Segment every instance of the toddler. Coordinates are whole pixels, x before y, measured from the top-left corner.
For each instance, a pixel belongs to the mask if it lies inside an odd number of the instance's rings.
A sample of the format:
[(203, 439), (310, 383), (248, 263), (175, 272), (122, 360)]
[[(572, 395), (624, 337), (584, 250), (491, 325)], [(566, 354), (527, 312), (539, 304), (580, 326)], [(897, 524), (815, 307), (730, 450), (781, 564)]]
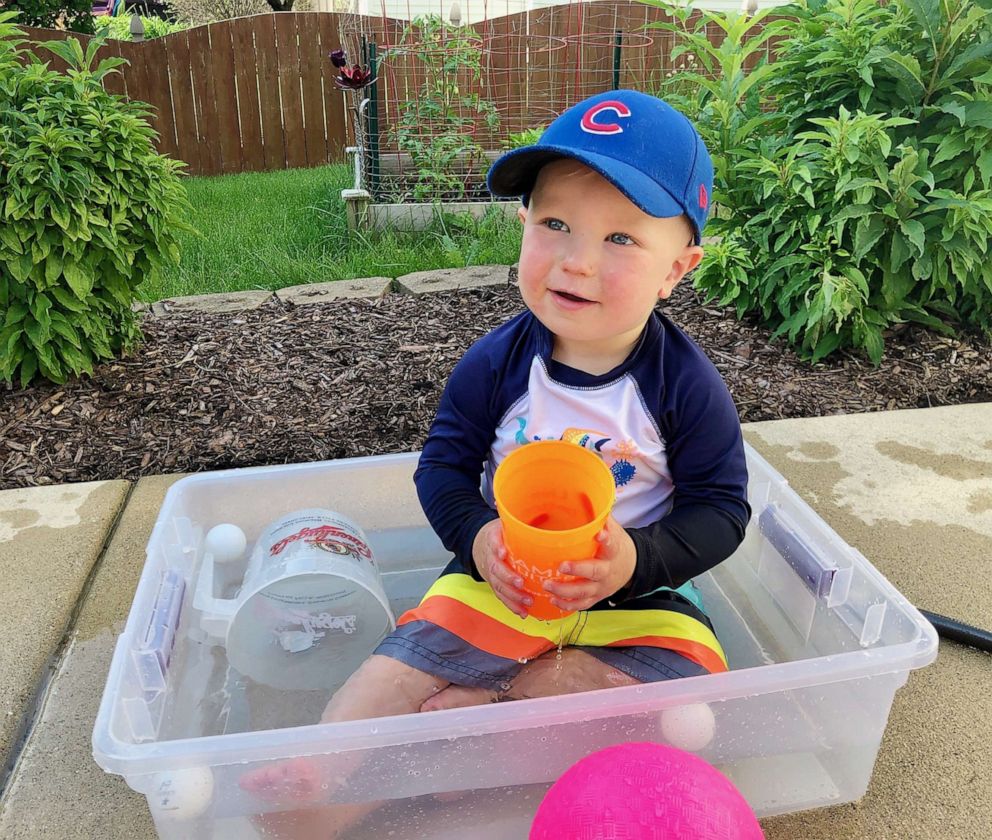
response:
[[(519, 289), (527, 310), (476, 342), (455, 367), (445, 389), (414, 477), (419, 497), (429, 521), (454, 557), (419, 605), (399, 618), (397, 628), (332, 698), (321, 720), (344, 721), (703, 675), (727, 669), (726, 659), (692, 581), (736, 550), (749, 519), (745, 458), (737, 410), (718, 372), (697, 345), (655, 308), (702, 259), (701, 237), (710, 204), (713, 166), (701, 138), (688, 120), (657, 97), (619, 89), (595, 96), (567, 110), (549, 126), (537, 144), (508, 152), (493, 164), (487, 180), (492, 194), (523, 197)], [(555, 605), (572, 614), (547, 623), (527, 615), (532, 600), (508, 562), (491, 490), (495, 468), (512, 449), (542, 439), (565, 439), (600, 454), (614, 475), (618, 496), (594, 557), (559, 567), (575, 580), (545, 583)], [(301, 758), (247, 775), (241, 785), (259, 796), (308, 803), (325, 796), (329, 770)], [(375, 806), (371, 802), (263, 817), (270, 837), (333, 838)]]

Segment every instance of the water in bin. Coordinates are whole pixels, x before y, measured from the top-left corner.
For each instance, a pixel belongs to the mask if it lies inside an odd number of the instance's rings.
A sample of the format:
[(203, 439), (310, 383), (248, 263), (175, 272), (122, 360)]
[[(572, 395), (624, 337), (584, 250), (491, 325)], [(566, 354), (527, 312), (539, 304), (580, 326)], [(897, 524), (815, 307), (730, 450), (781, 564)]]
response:
[(228, 663), (242, 674), (262, 684), (285, 690), (334, 689), (370, 655), (379, 641), (395, 627), (376, 562), (364, 533), (352, 520), (332, 511), (317, 508), (294, 511), (271, 523), (256, 541), (236, 598), (214, 598), (215, 563), (222, 560), (211, 553), (208, 542), (194, 604), (201, 614), (200, 625), (208, 634), (225, 642)]

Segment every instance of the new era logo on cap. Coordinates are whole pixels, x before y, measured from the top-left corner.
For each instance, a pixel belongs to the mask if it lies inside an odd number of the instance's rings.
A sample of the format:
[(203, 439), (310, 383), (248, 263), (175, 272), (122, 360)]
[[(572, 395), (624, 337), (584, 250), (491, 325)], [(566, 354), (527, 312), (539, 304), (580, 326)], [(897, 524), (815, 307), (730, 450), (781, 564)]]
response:
[(523, 196), (525, 205), (541, 167), (553, 160), (566, 157), (578, 160), (603, 176), (644, 212), (657, 217), (673, 217), (684, 213), (694, 225), (698, 244), (706, 221), (713, 176), (712, 162), (700, 137), (687, 118), (658, 98), (630, 90), (615, 90), (594, 96), (568, 109), (549, 126), (536, 144), (507, 152), (492, 165), (488, 177), (488, 186), (494, 196)]

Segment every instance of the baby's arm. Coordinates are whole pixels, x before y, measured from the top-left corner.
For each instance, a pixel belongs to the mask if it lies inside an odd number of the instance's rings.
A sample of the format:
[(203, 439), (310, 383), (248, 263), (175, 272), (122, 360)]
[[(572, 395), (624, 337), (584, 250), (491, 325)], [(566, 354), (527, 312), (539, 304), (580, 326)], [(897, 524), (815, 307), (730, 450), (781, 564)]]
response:
[(637, 597), (663, 586), (675, 588), (714, 567), (732, 554), (742, 540), (751, 513), (747, 500), (747, 473), (743, 442), (738, 414), (730, 394), (715, 368), (707, 362), (694, 376), (671, 383), (670, 408), (657, 417), (665, 441), (668, 466), (674, 487), (671, 511), (657, 522), (626, 530), (636, 547), (637, 564), (624, 597)]
[(446, 548), (452, 552), (468, 573), (481, 580), (474, 563), (476, 540), (482, 527), (497, 518), (497, 513), (484, 499), (480, 490), (480, 478), (493, 441), (497, 422), (496, 407), (492, 405), (495, 379), (487, 354), (476, 344), (469, 350), (452, 371), (441, 397), (436, 416), (426, 439), (414, 478), (420, 503), (432, 527)]

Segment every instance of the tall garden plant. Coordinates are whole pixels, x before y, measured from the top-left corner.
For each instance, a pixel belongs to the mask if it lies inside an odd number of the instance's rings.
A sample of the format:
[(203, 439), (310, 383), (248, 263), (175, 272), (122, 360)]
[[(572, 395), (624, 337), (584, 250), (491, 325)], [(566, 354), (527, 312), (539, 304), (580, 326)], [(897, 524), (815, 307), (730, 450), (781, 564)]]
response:
[[(897, 0), (881, 7), (871, 0), (814, 0), (778, 11), (776, 57), (747, 76), (756, 79), (743, 98), (730, 82), (741, 79), (731, 55), (743, 57), (754, 36), (730, 38), (756, 21), (705, 12), (696, 16), (674, 11), (684, 48), (695, 50), (703, 71), (682, 73), (676, 80), (682, 90), (697, 91), (695, 112), (713, 155), (723, 191), (711, 232), (721, 238), (697, 272), (696, 283), (711, 297), (761, 317), (815, 361), (841, 347), (860, 347), (876, 363), (882, 358), (885, 328), (912, 320), (946, 332), (961, 324), (992, 331), (992, 262), (988, 251), (992, 222), (992, 32), (989, 11), (970, 0)], [(728, 33), (719, 48), (699, 42), (707, 19)], [(722, 140), (733, 125), (741, 126), (732, 143)], [(702, 59), (722, 49), (720, 63)]]
[(178, 260), (177, 230), (186, 226), (187, 201), (176, 171), (183, 165), (155, 153), (145, 107), (105, 92), (100, 81), (123, 61), (109, 58), (94, 66), (100, 39), (94, 39), (84, 52), (76, 39), (46, 44), (70, 66), (66, 75), (51, 71), (36, 56), (23, 54), (10, 13), (0, 13), (0, 381), (18, 379), (23, 387), (39, 375), (56, 382), (93, 370), (93, 365), (133, 346), (140, 334), (132, 309), (138, 284), (155, 276), (164, 263)]
[(415, 57), (422, 66), (424, 80), (415, 99), (399, 105), (399, 119), (392, 132), (400, 151), (409, 154), (417, 171), (413, 192), (415, 199), (430, 199), (448, 195), (461, 199), (466, 189), (466, 181), (480, 174), (486, 161), (485, 150), (479, 141), (479, 133), (490, 132), (499, 126), (499, 116), (494, 104), (471, 88), (481, 83), (483, 53), (480, 38), (471, 26), (458, 26), (447, 23), (438, 15), (425, 15), (414, 19), (403, 32), (400, 43), (407, 45), (391, 50), (386, 59), (409, 55)]

